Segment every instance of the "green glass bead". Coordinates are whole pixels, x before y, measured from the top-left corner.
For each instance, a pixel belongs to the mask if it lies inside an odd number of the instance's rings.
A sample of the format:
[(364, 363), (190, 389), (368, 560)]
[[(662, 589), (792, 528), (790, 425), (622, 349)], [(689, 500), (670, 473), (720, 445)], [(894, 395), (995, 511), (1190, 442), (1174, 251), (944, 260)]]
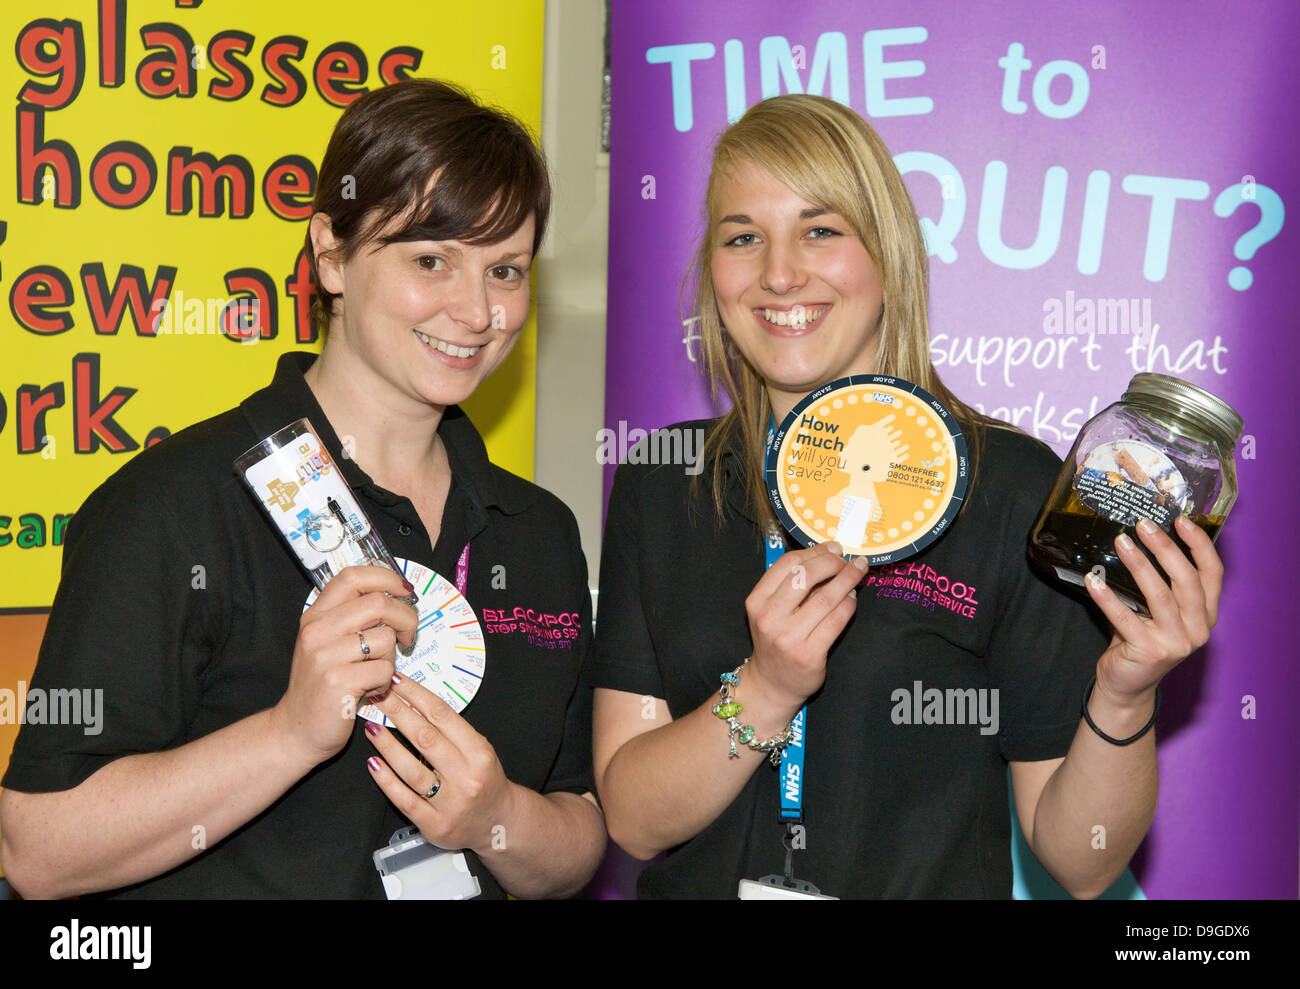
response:
[(741, 728), (738, 733), (738, 738), (741, 744), (748, 744), (754, 735), (754, 727), (746, 725)]
[(722, 703), (717, 708), (717, 712), (718, 716), (724, 719), (730, 718), (736, 716), (743, 710), (742, 705), (737, 702)]

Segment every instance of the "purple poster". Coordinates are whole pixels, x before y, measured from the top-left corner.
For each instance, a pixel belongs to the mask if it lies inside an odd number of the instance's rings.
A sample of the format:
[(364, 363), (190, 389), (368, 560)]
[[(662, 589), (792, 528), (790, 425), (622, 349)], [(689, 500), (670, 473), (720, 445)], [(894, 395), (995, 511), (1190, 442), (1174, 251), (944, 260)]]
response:
[(1258, 3), (1239, 13), (1214, 2), (1102, 2), (1060, 7), (1033, 2), (754, 2), (744, 6), (667, 0), (612, 4), (612, 151), (606, 426), (618, 435), (719, 412), (709, 402), (690, 319), (678, 299), (701, 225), (711, 143), (730, 120), (764, 96), (801, 91), (832, 97), (867, 117), (890, 148), (916, 203), (931, 255), (931, 358), (949, 388), (974, 407), (1013, 422), (1064, 455), (1083, 422), (1118, 398), (1134, 372), (1154, 371), (1182, 377), (1220, 396), (1243, 415), (1247, 430), (1236, 452), (1241, 495), (1218, 546), (1228, 572), (1219, 621), (1210, 643), (1168, 676), (1158, 726), (1161, 792), (1154, 825), (1132, 864), (1132, 895), (1154, 898), (1296, 898), (1300, 832), (1300, 735), (1292, 727), (1300, 701), (1300, 667), (1285, 627), (1299, 539), (1287, 495), (1297, 481), (1288, 405), (1299, 348), (1290, 296), (1296, 247), (1285, 204), (1297, 202), (1297, 62), (1281, 40), (1300, 32), (1300, 7), (1283, 0)]

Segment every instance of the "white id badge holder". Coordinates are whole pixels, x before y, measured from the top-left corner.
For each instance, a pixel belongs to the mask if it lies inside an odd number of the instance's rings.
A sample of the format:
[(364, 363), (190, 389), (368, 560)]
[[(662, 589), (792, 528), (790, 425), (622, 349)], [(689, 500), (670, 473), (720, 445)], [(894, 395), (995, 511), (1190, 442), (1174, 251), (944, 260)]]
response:
[(787, 880), (785, 876), (769, 875), (757, 880), (742, 879), (739, 884), (738, 897), (743, 900), (836, 900), (839, 898), (821, 893), (817, 887), (805, 881), (799, 880)]
[(481, 894), (480, 882), (470, 872), (463, 852), (445, 850), (429, 844), (415, 826), (400, 829), (393, 834), (387, 846), (374, 852), (373, 859), (388, 899), (424, 900), (445, 899), (457, 900), (473, 898)]

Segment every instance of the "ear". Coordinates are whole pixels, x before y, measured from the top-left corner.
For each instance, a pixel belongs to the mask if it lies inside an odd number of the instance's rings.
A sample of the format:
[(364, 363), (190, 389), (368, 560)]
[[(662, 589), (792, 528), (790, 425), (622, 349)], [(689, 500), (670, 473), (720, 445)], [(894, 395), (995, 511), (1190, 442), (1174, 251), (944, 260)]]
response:
[(342, 262), (338, 257), (340, 246), (332, 231), (331, 219), (327, 214), (318, 212), (313, 215), (310, 221), (310, 234), (316, 261), (316, 267), (321, 286), (329, 293), (339, 295), (343, 290)]

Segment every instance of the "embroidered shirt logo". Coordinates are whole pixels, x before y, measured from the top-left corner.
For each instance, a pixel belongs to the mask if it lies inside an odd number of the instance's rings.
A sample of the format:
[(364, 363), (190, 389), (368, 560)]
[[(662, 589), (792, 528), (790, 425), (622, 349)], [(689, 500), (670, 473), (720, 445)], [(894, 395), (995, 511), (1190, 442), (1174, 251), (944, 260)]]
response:
[(921, 606), (929, 610), (944, 610), (953, 612), (967, 619), (975, 619), (979, 603), (976, 597), (976, 588), (961, 581), (954, 580), (925, 564), (912, 561), (902, 561), (881, 566), (866, 574), (860, 586), (876, 586), (878, 598), (898, 598)]
[(553, 649), (571, 649), (578, 636), (581, 623), (580, 613), (574, 612), (548, 613), (522, 607), (512, 609), (483, 609), (482, 613), (485, 630), (488, 634), (503, 635), (522, 635), (530, 645)]

